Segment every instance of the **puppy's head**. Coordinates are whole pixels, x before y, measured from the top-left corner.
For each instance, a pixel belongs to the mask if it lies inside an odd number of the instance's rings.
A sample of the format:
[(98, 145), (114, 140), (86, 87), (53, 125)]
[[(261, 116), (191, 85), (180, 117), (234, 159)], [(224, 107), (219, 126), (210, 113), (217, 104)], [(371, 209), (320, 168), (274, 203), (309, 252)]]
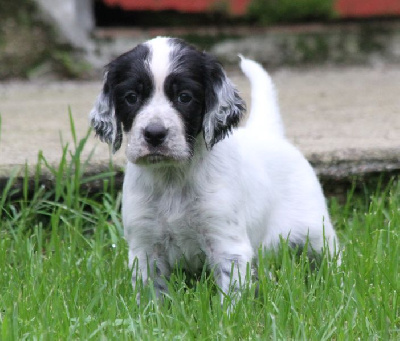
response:
[(134, 163), (149, 164), (189, 160), (193, 154), (196, 139), (203, 134), (205, 143), (208, 149), (228, 135), (232, 128), (237, 126), (245, 108), (243, 101), (218, 62), (210, 55), (200, 51), (178, 39), (160, 37), (139, 45), (132, 50), (118, 57), (106, 67), (103, 88), (90, 114), (91, 123), (100, 139), (112, 145), (114, 153), (120, 148), (124, 131), (127, 138), (127, 148), (126, 153), (129, 161)]

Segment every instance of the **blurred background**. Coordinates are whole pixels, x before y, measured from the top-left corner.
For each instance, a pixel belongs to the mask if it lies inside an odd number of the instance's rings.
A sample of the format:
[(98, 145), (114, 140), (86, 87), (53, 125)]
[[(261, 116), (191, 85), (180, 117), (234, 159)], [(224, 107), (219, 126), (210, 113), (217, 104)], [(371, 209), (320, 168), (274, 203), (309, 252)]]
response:
[(0, 80), (14, 78), (33, 79), (43, 77), (76, 78), (81, 79), (92, 78), (113, 57), (129, 49), (136, 44), (157, 35), (167, 35), (178, 36), (214, 53), (226, 64), (235, 62), (238, 52), (257, 59), (269, 67), (330, 63), (337, 64), (359, 64), (396, 63), (400, 61), (400, 0), (198, 0), (194, 1), (166, 0), (0, 0)]

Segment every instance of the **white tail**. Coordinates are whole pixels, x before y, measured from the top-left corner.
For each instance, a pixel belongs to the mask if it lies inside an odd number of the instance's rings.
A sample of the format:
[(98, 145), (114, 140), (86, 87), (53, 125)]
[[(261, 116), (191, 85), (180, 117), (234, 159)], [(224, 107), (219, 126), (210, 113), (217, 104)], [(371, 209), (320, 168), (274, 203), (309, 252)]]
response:
[(239, 55), (241, 59), (240, 67), (249, 80), (251, 85), (251, 110), (246, 125), (247, 126), (253, 129), (260, 129), (269, 134), (274, 134), (280, 136), (284, 136), (284, 129), (279, 110), (274, 85), (269, 75), (260, 64), (252, 60), (244, 58), (243, 56)]

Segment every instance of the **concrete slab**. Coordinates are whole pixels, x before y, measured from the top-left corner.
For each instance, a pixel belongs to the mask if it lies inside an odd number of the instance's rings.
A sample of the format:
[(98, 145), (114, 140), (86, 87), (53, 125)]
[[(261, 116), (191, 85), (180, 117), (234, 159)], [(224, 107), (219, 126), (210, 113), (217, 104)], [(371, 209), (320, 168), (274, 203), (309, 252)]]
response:
[[(282, 114), (289, 139), (293, 141), (313, 164), (321, 177), (325, 179), (341, 179), (354, 175), (364, 175), (372, 172), (393, 171), (400, 171), (400, 68), (393, 66), (383, 66), (376, 68), (356, 67), (338, 68), (282, 69), (272, 73), (278, 91)], [(1, 125), (0, 148), (0, 183), (4, 185), (12, 170), (22, 168), (27, 162), (32, 172), (36, 163), (39, 149), (51, 164), (58, 164), (62, 153), (62, 143), (73, 145), (71, 136), (68, 112), (69, 107), (74, 118), (78, 138), (82, 138), (88, 130), (88, 114), (101, 87), (101, 81), (96, 82), (67, 82), (35, 83), (18, 82), (0, 83), (0, 105)], [(109, 152), (107, 146), (95, 139), (92, 133), (85, 148), (82, 158), (87, 158), (91, 151), (95, 150), (90, 166), (90, 172), (96, 172), (109, 163)], [(249, 103), (249, 86), (246, 79), (236, 69), (228, 73), (236, 84), (244, 97)], [(117, 165), (123, 167), (125, 163), (124, 154), (122, 150), (113, 157)]]

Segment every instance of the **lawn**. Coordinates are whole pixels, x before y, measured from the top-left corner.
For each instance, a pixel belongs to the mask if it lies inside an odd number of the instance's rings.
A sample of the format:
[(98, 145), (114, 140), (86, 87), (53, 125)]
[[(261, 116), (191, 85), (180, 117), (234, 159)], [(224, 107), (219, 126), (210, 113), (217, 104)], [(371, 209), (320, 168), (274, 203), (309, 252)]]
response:
[[(142, 298), (140, 306), (136, 305), (135, 294), (130, 283), (131, 272), (127, 264), (127, 248), (123, 237), (120, 215), (121, 194), (114, 187), (112, 171), (92, 177), (83, 176), (89, 160), (80, 160), (80, 154), (86, 139), (77, 140), (72, 124), (75, 146), (63, 148), (63, 156), (58, 166), (53, 168), (39, 153), (37, 175), (44, 170), (52, 172), (55, 179), (53, 187), (42, 187), (36, 178), (33, 192), (29, 191), (28, 174), (18, 194), (11, 185), (17, 180), (13, 175), (0, 197), (0, 340), (35, 339), (41, 340), (88, 339), (168, 340), (279, 339), (343, 340), (366, 339), (400, 340), (400, 276), (399, 272), (400, 252), (400, 183), (395, 179), (387, 186), (364, 190), (356, 194), (350, 189), (345, 203), (340, 203), (334, 197), (329, 200), (330, 210), (343, 247), (342, 266), (329, 265), (325, 259), (316, 270), (310, 272), (310, 265), (305, 256), (296, 256), (284, 243), (280, 252), (263, 256), (259, 266), (259, 281), (245, 288), (241, 297), (227, 315), (229, 296), (221, 308), (219, 292), (210, 274), (205, 273), (197, 278), (186, 278), (184, 273), (178, 269), (169, 282), (169, 295), (161, 304), (154, 303), (152, 287), (140, 287)], [(103, 190), (88, 195), (84, 186), (92, 181), (103, 182)]]

